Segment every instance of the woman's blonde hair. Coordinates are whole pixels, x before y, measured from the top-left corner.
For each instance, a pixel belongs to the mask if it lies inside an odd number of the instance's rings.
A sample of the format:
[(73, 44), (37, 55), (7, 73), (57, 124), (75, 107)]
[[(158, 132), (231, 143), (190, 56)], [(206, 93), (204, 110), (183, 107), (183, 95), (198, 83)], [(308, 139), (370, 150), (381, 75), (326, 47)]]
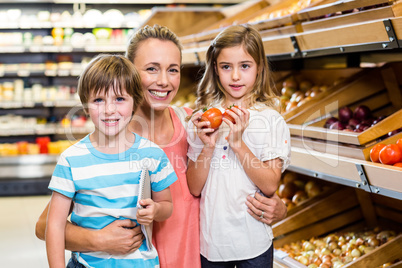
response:
[(246, 101), (248, 107), (252, 107), (257, 103), (265, 104), (266, 106), (278, 109), (278, 103), (277, 98), (271, 86), (271, 75), (264, 49), (262, 39), (258, 31), (254, 28), (247, 24), (245, 25), (239, 25), (231, 26), (223, 30), (212, 42), (206, 53), (205, 72), (197, 87), (196, 111), (206, 106), (213, 106), (221, 104), (225, 97), (224, 93), (225, 91), (219, 80), (219, 78), (215, 71), (216, 60), (223, 48), (233, 47), (241, 45), (255, 61), (258, 67), (258, 74), (253, 89), (248, 95)]
[(176, 34), (166, 27), (155, 24), (154, 26), (149, 26), (147, 25), (142, 28), (138, 30), (131, 36), (125, 55), (127, 58), (133, 62), (135, 57), (136, 57), (136, 53), (141, 42), (146, 40), (150, 38), (154, 38), (163, 41), (170, 41), (174, 43), (178, 48), (180, 52), (180, 56), (182, 59), (182, 46)]
[(129, 96), (130, 95), (133, 99), (133, 113), (141, 103), (143, 99), (143, 94), (140, 76), (133, 63), (125, 57), (121, 55), (116, 55), (102, 54), (104, 55), (99, 55), (92, 59), (90, 63), (88, 64), (79, 78), (78, 85), (78, 93), (85, 112), (88, 112), (87, 106), (89, 97), (91, 93), (97, 94), (101, 92), (107, 92), (112, 89), (116, 95), (122, 94), (121, 93), (124, 88)]

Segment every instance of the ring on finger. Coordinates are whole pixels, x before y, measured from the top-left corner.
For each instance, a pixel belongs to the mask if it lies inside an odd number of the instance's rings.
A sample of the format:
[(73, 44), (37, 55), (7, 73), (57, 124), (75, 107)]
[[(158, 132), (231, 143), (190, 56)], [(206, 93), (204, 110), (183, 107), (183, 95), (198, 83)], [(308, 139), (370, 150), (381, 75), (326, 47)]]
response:
[(260, 219), (263, 219), (264, 217), (264, 211), (261, 211)]

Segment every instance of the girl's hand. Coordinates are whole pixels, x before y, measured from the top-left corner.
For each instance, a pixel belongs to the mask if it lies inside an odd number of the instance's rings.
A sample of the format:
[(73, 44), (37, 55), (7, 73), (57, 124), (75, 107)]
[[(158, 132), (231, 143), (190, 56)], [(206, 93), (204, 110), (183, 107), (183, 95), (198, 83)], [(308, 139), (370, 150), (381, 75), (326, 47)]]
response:
[(229, 144), (232, 148), (237, 148), (241, 146), (242, 140), (242, 136), (249, 123), (250, 114), (248, 110), (244, 108), (240, 107), (233, 107), (229, 110), (224, 111), (227, 113), (234, 119), (235, 123), (232, 123), (232, 121), (226, 118), (223, 118), (223, 121), (229, 126), (230, 130), (229, 135), (225, 138), (228, 140)]
[(207, 121), (202, 122), (201, 119), (202, 113), (201, 111), (196, 113), (192, 116), (191, 120), (196, 128), (197, 128), (197, 134), (202, 142), (203, 142), (205, 146), (212, 148), (216, 147), (215, 146), (218, 135), (218, 130), (216, 130), (212, 128), (210, 128), (210, 123), (211, 122)]
[(137, 221), (138, 223), (142, 225), (150, 225), (154, 220), (156, 213), (157, 213), (156, 204), (152, 199), (148, 198), (149, 199), (144, 199), (139, 201), (140, 205), (144, 208), (140, 209), (141, 208), (137, 209), (137, 215), (136, 213)]

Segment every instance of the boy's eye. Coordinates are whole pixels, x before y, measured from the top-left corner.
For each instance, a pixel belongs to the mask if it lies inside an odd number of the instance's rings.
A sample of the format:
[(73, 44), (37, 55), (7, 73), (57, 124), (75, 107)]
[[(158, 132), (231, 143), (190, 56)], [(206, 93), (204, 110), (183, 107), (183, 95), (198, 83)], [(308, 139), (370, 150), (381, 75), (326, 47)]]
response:
[(118, 97), (115, 99), (119, 102), (121, 102), (125, 100), (125, 98), (123, 97)]
[(95, 98), (94, 101), (95, 103), (100, 102), (102, 102), (102, 99), (100, 98)]

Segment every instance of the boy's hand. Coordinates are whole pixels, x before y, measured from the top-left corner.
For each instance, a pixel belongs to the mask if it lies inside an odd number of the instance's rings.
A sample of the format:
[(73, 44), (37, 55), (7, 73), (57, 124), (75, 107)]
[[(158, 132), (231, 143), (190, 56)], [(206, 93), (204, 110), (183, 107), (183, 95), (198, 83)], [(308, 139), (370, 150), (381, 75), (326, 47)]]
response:
[(157, 212), (156, 204), (153, 200), (148, 198), (148, 199), (141, 200), (139, 201), (140, 205), (144, 208), (138, 209), (137, 212), (136, 216), (137, 218), (137, 222), (142, 225), (150, 225), (154, 220), (155, 216)]

